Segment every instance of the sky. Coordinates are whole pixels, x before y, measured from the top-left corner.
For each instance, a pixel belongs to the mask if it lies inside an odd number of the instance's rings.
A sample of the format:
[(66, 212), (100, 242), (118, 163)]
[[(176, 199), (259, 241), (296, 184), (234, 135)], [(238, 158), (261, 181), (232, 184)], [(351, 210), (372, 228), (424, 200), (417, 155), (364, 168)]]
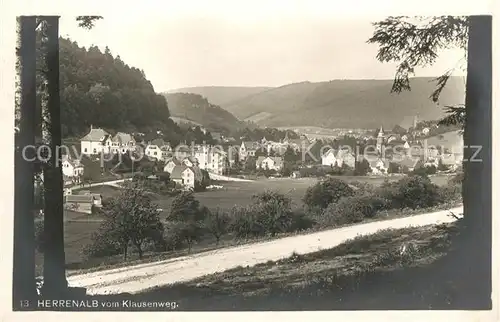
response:
[[(143, 70), (157, 92), (185, 87), (202, 86), (276, 86), (305, 81), (326, 81), (334, 79), (393, 79), (395, 71), (395, 64), (376, 61), (377, 45), (365, 43), (375, 30), (371, 23), (384, 17), (343, 17), (296, 11), (269, 10), (250, 13), (243, 11), (191, 11), (187, 10), (161, 14), (148, 13), (131, 16), (110, 15), (97, 22), (96, 27), (90, 31), (78, 28), (73, 16), (61, 16), (60, 34), (73, 40), (84, 46), (96, 45), (103, 49), (107, 45), (114, 56), (119, 55), (126, 64)], [(463, 51), (452, 50), (442, 53), (435, 66), (416, 70), (416, 76), (438, 76), (457, 63), (463, 55)]]

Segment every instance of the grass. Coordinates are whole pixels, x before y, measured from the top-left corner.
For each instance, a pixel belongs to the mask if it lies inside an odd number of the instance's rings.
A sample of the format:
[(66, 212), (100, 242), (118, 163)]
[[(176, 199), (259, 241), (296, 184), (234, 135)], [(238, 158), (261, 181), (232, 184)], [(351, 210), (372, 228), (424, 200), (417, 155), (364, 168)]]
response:
[[(146, 252), (140, 261), (135, 253), (130, 254), (129, 258), (125, 263), (120, 255), (104, 258), (86, 259), (82, 258), (82, 248), (92, 242), (91, 235), (98, 229), (103, 218), (97, 215), (89, 215), (73, 212), (65, 211), (65, 248), (67, 268), (71, 274), (124, 266), (140, 263), (158, 261), (187, 255), (187, 249), (160, 253)], [(196, 193), (196, 197), (202, 204), (212, 208), (219, 207), (228, 209), (236, 204), (242, 205), (251, 203), (251, 195), (269, 189), (273, 189), (289, 195), (294, 202), (295, 207), (299, 207), (299, 203), (306, 189), (318, 179), (280, 179), (254, 182), (250, 183), (234, 182), (227, 182), (222, 185), (229, 190), (219, 190)], [(198, 243), (193, 246), (192, 254), (214, 250), (220, 248), (265, 241), (272, 238), (268, 236), (256, 239), (244, 240), (236, 240), (230, 235), (224, 236), (220, 245), (216, 246), (215, 238), (207, 234)], [(451, 204), (444, 204), (434, 208), (414, 210), (394, 210), (382, 212), (373, 218), (363, 222), (393, 219), (415, 215), (425, 212), (430, 212), (450, 208), (457, 205)], [(105, 199), (118, 195), (121, 191), (118, 187), (106, 186), (96, 186), (83, 189), (102, 194)], [(169, 197), (158, 196), (155, 202), (164, 209), (162, 217), (166, 216), (171, 202)], [(330, 226), (326, 227), (319, 226), (309, 230), (295, 233), (281, 234), (277, 238), (335, 228)], [(41, 267), (41, 257), (37, 255), (37, 267)], [(366, 180), (378, 180), (382, 183), (381, 178), (366, 178)], [(351, 179), (360, 180), (358, 176)]]
[(459, 231), (454, 224), (443, 224), (381, 231), (372, 235), (355, 238), (333, 248), (303, 255), (295, 254), (278, 261), (270, 261), (251, 267), (239, 267), (219, 273), (208, 275), (188, 282), (155, 288), (135, 295), (123, 294), (105, 297), (109, 300), (116, 298), (140, 301), (163, 301), (175, 299), (181, 310), (191, 311), (308, 310), (385, 310), (404, 309), (408, 310), (423, 309), (488, 309), (477, 288), (464, 289), (464, 285), (469, 285), (465, 279), (460, 279), (460, 266), (456, 260), (467, 260), (458, 256), (452, 256), (455, 235)]

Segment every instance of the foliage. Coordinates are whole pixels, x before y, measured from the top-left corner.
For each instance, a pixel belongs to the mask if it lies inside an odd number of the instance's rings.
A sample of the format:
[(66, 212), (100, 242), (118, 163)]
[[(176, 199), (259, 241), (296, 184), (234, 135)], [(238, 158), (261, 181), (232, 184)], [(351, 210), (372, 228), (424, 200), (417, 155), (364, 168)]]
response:
[(432, 165), (428, 166), (423, 166), (416, 168), (412, 171), (412, 174), (416, 175), (425, 176), (429, 175), (434, 174), (438, 171), (437, 170), (436, 166)]
[[(198, 94), (186, 93), (173, 93), (169, 94), (164, 94), (169, 105), (170, 113), (174, 116), (195, 122), (213, 130), (223, 132), (224, 135), (243, 127), (241, 123), (234, 115), (218, 106), (210, 103), (206, 98)], [(212, 138), (205, 137), (205, 140), (209, 143), (216, 143), (214, 142), (209, 142)], [(218, 125), (214, 127), (211, 125)]]
[(190, 251), (194, 242), (198, 240), (203, 232), (203, 227), (202, 223), (208, 214), (208, 209), (205, 207), (201, 207), (198, 200), (196, 200), (192, 192), (188, 191), (183, 191), (175, 197), (171, 205), (170, 215), (167, 219), (175, 224), (174, 226), (178, 233), (187, 243)]
[(412, 209), (429, 207), (437, 205), (441, 202), (439, 191), (439, 187), (432, 183), (428, 177), (417, 175), (412, 175), (405, 177), (396, 182), (385, 183), (377, 189), (377, 196), (390, 201), (389, 208), (410, 208)]
[(110, 244), (119, 246), (123, 253), (126, 260), (129, 243), (137, 249), (140, 259), (143, 255), (143, 246), (149, 240), (157, 240), (161, 238), (164, 229), (159, 217), (158, 206), (152, 203), (150, 198), (145, 192), (143, 188), (140, 184), (133, 184), (127, 188), (116, 198), (111, 199), (103, 208), (103, 213), (105, 217), (97, 235), (93, 239), (94, 244), (98, 243), (102, 243), (102, 239), (109, 240)]
[[(391, 92), (399, 92), (410, 89), (410, 78), (414, 73), (415, 67), (430, 66), (435, 62), (440, 51), (452, 48), (461, 48), (464, 52), (464, 59), (452, 69), (435, 79), (436, 87), (430, 97), (434, 102), (438, 102), (441, 94), (452, 74), (456, 68), (465, 69), (467, 42), (468, 44), (468, 30), (469, 22), (467, 17), (440, 16), (427, 18), (421, 17), (389, 17), (382, 21), (372, 24), (376, 27), (373, 35), (367, 42), (379, 44), (377, 59), (383, 62), (397, 62), (398, 66)], [(450, 115), (442, 120), (440, 124), (464, 124), (465, 118), (465, 109), (460, 106), (448, 106), (446, 112)]]
[(236, 238), (243, 238), (256, 237), (264, 235), (265, 231), (258, 220), (258, 212), (253, 205), (251, 206), (236, 206), (231, 209), (231, 218), (230, 229), (234, 234)]
[(400, 165), (394, 162), (390, 162), (389, 165), (387, 172), (390, 174), (395, 173), (400, 173), (402, 170)]
[(323, 209), (327, 207), (329, 204), (337, 202), (340, 198), (353, 195), (354, 191), (347, 183), (341, 180), (333, 178), (329, 178), (325, 180), (320, 182), (319, 182), (313, 186), (308, 188), (304, 197), (303, 202), (310, 208), (319, 207)]
[(291, 199), (277, 192), (271, 191), (267, 191), (253, 196), (254, 208), (257, 211), (259, 224), (264, 230), (272, 236), (281, 233), (289, 231), (293, 223), (293, 214), (291, 208)]
[(366, 159), (363, 158), (362, 160), (356, 162), (355, 166), (354, 173), (356, 176), (365, 176), (372, 171), (369, 163)]
[(230, 221), (230, 215), (222, 209), (218, 208), (212, 211), (207, 211), (204, 227), (216, 238), (216, 244), (218, 245), (222, 236), (227, 233), (229, 227)]

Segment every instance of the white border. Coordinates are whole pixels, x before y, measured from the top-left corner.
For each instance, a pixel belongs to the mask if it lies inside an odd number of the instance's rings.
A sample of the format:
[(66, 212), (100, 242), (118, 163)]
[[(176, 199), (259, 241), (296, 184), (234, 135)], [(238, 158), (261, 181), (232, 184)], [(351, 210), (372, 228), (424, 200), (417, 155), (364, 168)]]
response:
[[(244, 313), (190, 313), (182, 312), (140, 313), (136, 312), (104, 313), (63, 313), (49, 312), (11, 313), (13, 193), (13, 126), (14, 76), (15, 16), (22, 14), (53, 14), (68, 16), (97, 14), (106, 17), (119, 15), (126, 19), (134, 19), (137, 15), (152, 14), (160, 18), (165, 11), (176, 13), (188, 10), (204, 14), (216, 14), (225, 15), (240, 9), (256, 19), (263, 13), (282, 14), (310, 13), (346, 19), (350, 17), (369, 16), (376, 18), (391, 15), (461, 15), (498, 13), (500, 8), (500, 0), (418, 0), (414, 1), (404, 0), (351, 0), (347, 1), (291, 0), (270, 0), (234, 1), (211, 0), (155, 1), (149, 0), (136, 1), (96, 0), (74, 1), (47, 0), (43, 2), (34, 0), (0, 0), (0, 40), (1, 48), (0, 97), (2, 101), (0, 123), (2, 154), (0, 208), (3, 212), (0, 233), (2, 252), (0, 268), (1, 277), (0, 298), (0, 315), (2, 321), (51, 320), (61, 318), (85, 321), (92, 320), (158, 320), (195, 321), (206, 320), (219, 321), (223, 319), (244, 321), (285, 319), (289, 321), (303, 321), (304, 319), (327, 320), (339, 319), (381, 321), (391, 320), (400, 321), (444, 320), (453, 321), (498, 321), (498, 276), (500, 271), (498, 267), (498, 217), (493, 215), (493, 288), (494, 310), (490, 312), (470, 311), (367, 311), (345, 312), (266, 312)], [(493, 39), (494, 43), (493, 70), (493, 159), (498, 155), (498, 146), (496, 138), (500, 137), (499, 114), (496, 109), (499, 70), (495, 58), (499, 58), (497, 41), (498, 37), (499, 23), (493, 18)], [(493, 195), (497, 191), (499, 175), (498, 167), (493, 162)], [(499, 203), (498, 198), (493, 198), (493, 210), (498, 209)]]

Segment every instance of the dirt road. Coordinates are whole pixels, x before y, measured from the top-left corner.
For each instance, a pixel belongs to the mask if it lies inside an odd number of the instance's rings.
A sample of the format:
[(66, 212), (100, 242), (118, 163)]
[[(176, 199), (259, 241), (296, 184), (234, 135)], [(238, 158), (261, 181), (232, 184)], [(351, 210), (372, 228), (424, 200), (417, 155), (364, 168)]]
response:
[(459, 214), (463, 213), (463, 207), (453, 208), (453, 209), (403, 218), (367, 223), (304, 235), (293, 236), (260, 243), (227, 248), (163, 261), (78, 275), (69, 276), (68, 281), (71, 286), (83, 286), (87, 288), (89, 294), (114, 294), (123, 292), (132, 293), (140, 292), (151, 288), (189, 280), (205, 275), (226, 270), (239, 266), (250, 266), (270, 260), (277, 260), (289, 256), (293, 252), (301, 254), (313, 252), (323, 249), (331, 248), (358, 235), (365, 235), (374, 233), (381, 229), (392, 228), (401, 228), (411, 226), (421, 226), (455, 221), (449, 213)]

